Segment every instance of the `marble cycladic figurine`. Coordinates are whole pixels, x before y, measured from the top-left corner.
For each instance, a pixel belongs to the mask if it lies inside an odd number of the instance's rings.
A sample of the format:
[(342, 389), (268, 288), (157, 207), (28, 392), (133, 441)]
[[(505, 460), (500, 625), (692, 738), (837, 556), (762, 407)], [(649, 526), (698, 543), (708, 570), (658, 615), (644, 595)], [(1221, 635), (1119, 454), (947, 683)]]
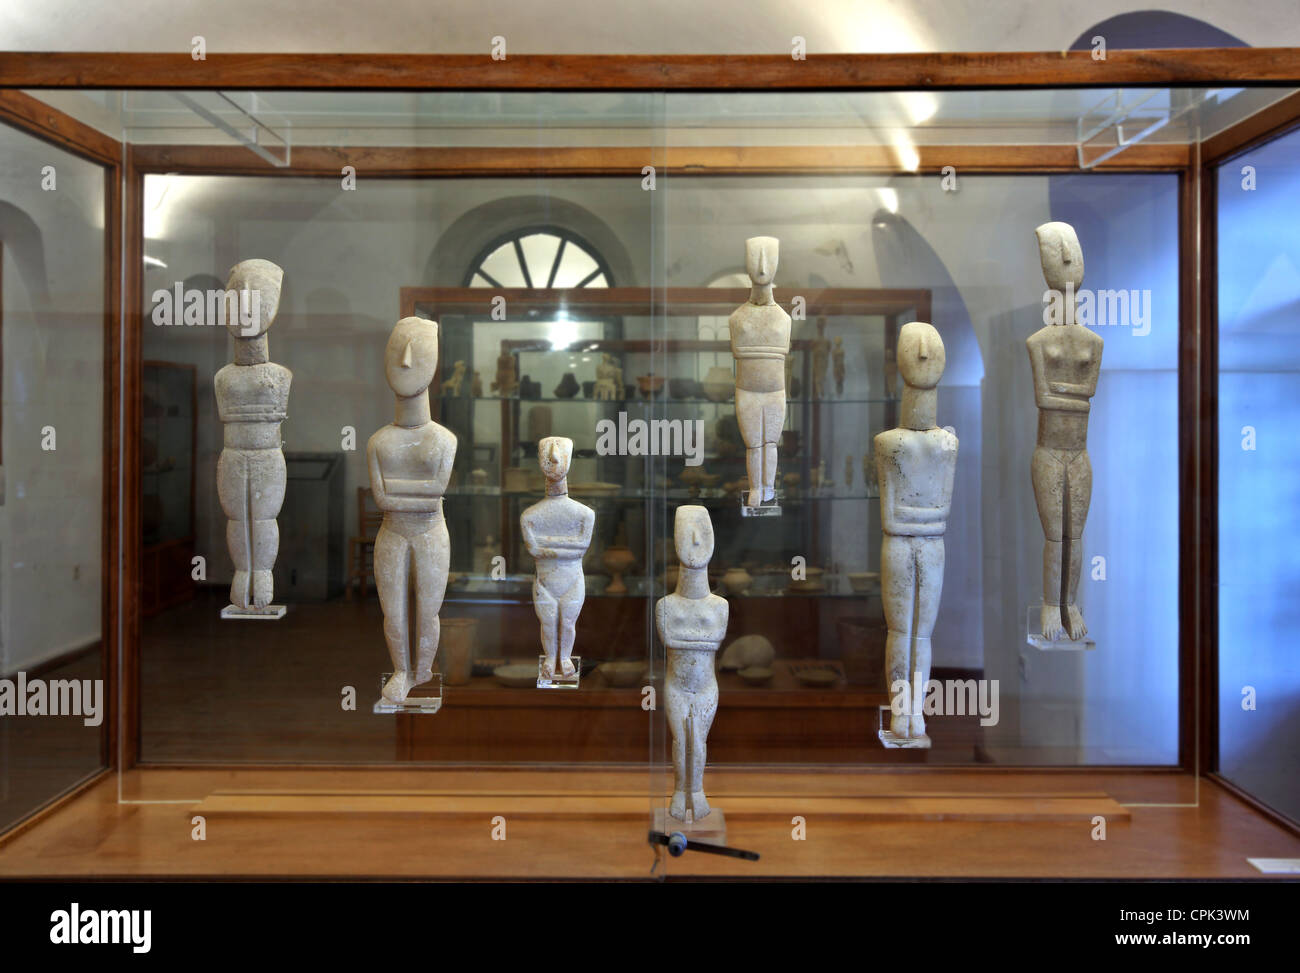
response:
[(466, 363), (462, 359), (454, 362), (453, 375), (442, 383), (442, 393), (446, 396), (459, 396), (463, 394), (463, 383), (466, 373)]
[(523, 511), (520, 517), (521, 533), (528, 551), (536, 561), (536, 573), (533, 586), (534, 607), (539, 620), (543, 657), (540, 674), (549, 680), (558, 672), (567, 678), (576, 672), (571, 655), (575, 639), (576, 623), (585, 599), (585, 579), (582, 560), (591, 542), (595, 520), (595, 511), (568, 496), (567, 477), (572, 460), (573, 442), (564, 437), (547, 437), (538, 443), (539, 463), (546, 481), (546, 497)]
[(224, 442), (217, 466), (218, 497), (227, 519), (227, 544), (235, 568), (226, 617), (284, 615), (283, 606), (273, 606), (273, 569), (279, 546), (277, 518), (285, 496), (287, 475), (279, 428), (286, 417), (292, 374), (289, 369), (270, 361), (267, 333), (277, 315), (283, 276), (282, 268), (267, 260), (252, 259), (233, 266), (226, 288), (234, 298), (227, 306), (227, 328), (234, 341), (234, 360), (216, 373), (214, 384), (218, 413), (224, 425)]
[(779, 241), (772, 237), (754, 237), (745, 241), (746, 269), (752, 283), (750, 298), (731, 315), (729, 321), (731, 350), (735, 361), (735, 411), (745, 447), (749, 490), (748, 503), (752, 508), (775, 499), (777, 448), (786, 414), (785, 361), (790, 350), (791, 318), (773, 299), (773, 283), (779, 256)]
[(438, 324), (416, 316), (398, 320), (385, 347), (385, 374), (396, 400), (395, 420), (377, 431), (367, 442), (367, 459), (374, 502), (384, 515), (373, 549), (375, 579), (384, 617), (384, 634), (394, 671), (381, 693), (389, 702), (402, 703), (412, 688), (430, 680), (440, 637), (440, 611), (447, 586), (450, 557), (449, 533), (443, 515), (443, 498), (454, 462), (458, 440), (452, 432), (432, 420), (428, 392), (436, 372), (439, 352)]
[(665, 687), (667, 717), (671, 733), (674, 786), (668, 814), (681, 822), (700, 821), (711, 812), (702, 786), (707, 754), (707, 737), (717, 711), (718, 690), (713, 661), (727, 630), (729, 609), (726, 598), (711, 594), (707, 570), (714, 548), (714, 536), (710, 516), (705, 506), (684, 505), (677, 508), (674, 521), (674, 542), (680, 565), (675, 592), (658, 600), (655, 609), (656, 628), (668, 652)]
[(1049, 290), (1047, 297), (1061, 306), (1060, 324), (1048, 324), (1026, 339), (1038, 415), (1037, 443), (1031, 462), (1032, 485), (1044, 534), (1042, 634), (1047, 641), (1082, 639), (1088, 631), (1077, 601), (1082, 561), (1082, 536), (1091, 500), (1092, 474), (1087, 448), (1090, 401), (1097, 389), (1104, 339), (1076, 321), (1076, 295), (1085, 273), (1082, 253), (1074, 228), (1064, 222), (1048, 222), (1035, 229), (1043, 274)]
[[(937, 330), (929, 323), (911, 322), (901, 328), (897, 350), (898, 367), (904, 383), (898, 427), (878, 434), (873, 442), (882, 518), (881, 576), (883, 605), (887, 623), (886, 658), (887, 683), (897, 711), (891, 712), (890, 737), (882, 736), (887, 745), (928, 745), (924, 718), (913, 696), (916, 685), (923, 690), (930, 674), (931, 640), (942, 593), (945, 556), (944, 535), (952, 499), (959, 440), (951, 430), (937, 427), (937, 386), (945, 367), (944, 345)], [(907, 691), (899, 692), (901, 682)]]

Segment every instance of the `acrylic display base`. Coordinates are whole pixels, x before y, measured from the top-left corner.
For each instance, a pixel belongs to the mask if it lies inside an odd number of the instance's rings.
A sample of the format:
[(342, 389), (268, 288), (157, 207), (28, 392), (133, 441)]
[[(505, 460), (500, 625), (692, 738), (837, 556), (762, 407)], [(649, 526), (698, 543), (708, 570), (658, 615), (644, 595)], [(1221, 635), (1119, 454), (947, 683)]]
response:
[(1083, 651), (1096, 649), (1096, 641), (1088, 636), (1076, 641), (1070, 639), (1068, 635), (1056, 640), (1046, 639), (1041, 632), (1041, 605), (1027, 607), (1027, 644), (1042, 651)]
[(252, 620), (277, 620), (285, 616), (287, 609), (284, 604), (272, 604), (262, 608), (241, 608), (231, 604), (222, 609), (220, 618), (227, 619)]
[(543, 666), (547, 658), (544, 654), (538, 656), (538, 676), (535, 688), (542, 689), (579, 689), (581, 670), (581, 656), (571, 656), (570, 661), (575, 667), (572, 675), (568, 676), (563, 675), (558, 669), (553, 676), (549, 678), (545, 676)]
[(741, 491), (741, 517), (778, 517), (783, 514), (777, 498), (763, 503), (757, 507), (750, 506), (748, 502), (750, 491)]
[(680, 831), (690, 841), (722, 845), (726, 845), (726, 824), (724, 812), (715, 806), (705, 818), (697, 822), (683, 822), (669, 815), (666, 807), (657, 807), (654, 811), (654, 830), (669, 834)]
[(383, 673), (380, 678), (381, 695), (371, 711), (376, 714), (420, 714), (427, 715), (436, 714), (441, 708), (443, 696), (442, 674), (436, 671), (430, 680), (413, 688), (402, 703), (395, 703), (382, 696), (382, 689), (391, 677), (393, 673)]
[(931, 740), (928, 734), (917, 737), (900, 737), (894, 734), (888, 727), (892, 713), (891, 706), (880, 706), (879, 711), (880, 724), (878, 732), (878, 738), (884, 747), (890, 749), (931, 749)]

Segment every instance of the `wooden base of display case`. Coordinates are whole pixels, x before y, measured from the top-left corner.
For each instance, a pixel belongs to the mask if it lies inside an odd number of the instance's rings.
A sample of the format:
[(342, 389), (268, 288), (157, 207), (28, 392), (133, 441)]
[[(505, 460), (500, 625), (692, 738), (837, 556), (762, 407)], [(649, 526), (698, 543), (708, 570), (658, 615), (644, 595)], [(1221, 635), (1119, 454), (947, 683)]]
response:
[[(1170, 771), (871, 770), (844, 768), (774, 772), (710, 767), (706, 780), (710, 799), (727, 812), (728, 844), (761, 853), (758, 863), (695, 854), (658, 862), (647, 841), (654, 806), (665, 807), (667, 793), (652, 802), (644, 760), (639, 767), (385, 768), (228, 767), (132, 770), (119, 779), (110, 773), (79, 795), (42, 813), (24, 829), (0, 839), (0, 876), (8, 878), (182, 878), (212, 877), (339, 878), (653, 878), (683, 876), (751, 878), (816, 877), (1131, 879), (1265, 878), (1248, 859), (1300, 857), (1300, 840), (1213, 782)], [(209, 841), (193, 840), (194, 816), (207, 816)], [(805, 840), (790, 840), (793, 816), (807, 820)], [(504, 816), (508, 840), (494, 840), (492, 820)], [(1106, 841), (1094, 840), (1098, 813), (1107, 820)], [(655, 785), (672, 786), (669, 773)]]

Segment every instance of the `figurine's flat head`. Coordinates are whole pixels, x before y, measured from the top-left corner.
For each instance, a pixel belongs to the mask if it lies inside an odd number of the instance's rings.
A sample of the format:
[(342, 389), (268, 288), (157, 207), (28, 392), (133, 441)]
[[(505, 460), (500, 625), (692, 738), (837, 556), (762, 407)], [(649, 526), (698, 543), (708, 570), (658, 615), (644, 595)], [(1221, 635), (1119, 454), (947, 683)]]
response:
[(904, 325), (900, 331), (897, 348), (897, 359), (899, 372), (907, 386), (923, 390), (934, 388), (942, 377), (946, 364), (945, 350), (940, 334), (931, 324), (922, 322), (911, 322)]
[(705, 507), (696, 505), (684, 505), (677, 508), (674, 521), (674, 538), (676, 551), (680, 562), (685, 567), (695, 569), (707, 567), (714, 550), (714, 534), (709, 512)]
[(747, 239), (745, 246), (747, 274), (755, 285), (766, 285), (773, 282), (779, 261), (779, 240), (774, 237), (761, 236)]
[(1068, 283), (1077, 291), (1084, 278), (1084, 263), (1081, 248), (1074, 228), (1069, 224), (1062, 222), (1048, 222), (1037, 227), (1035, 231), (1040, 253), (1040, 260), (1045, 280), (1051, 290), (1064, 292)]
[(400, 319), (394, 327), (385, 349), (385, 371), (388, 384), (398, 396), (409, 398), (423, 393), (432, 382), (438, 363), (438, 325), (433, 321), (414, 316)]
[(228, 298), (226, 308), (226, 327), (235, 338), (252, 339), (267, 333), (277, 315), (284, 271), (277, 265), (265, 259), (249, 259), (232, 266), (225, 289), (237, 295), (233, 304)]
[(554, 436), (541, 439), (538, 444), (538, 452), (539, 464), (546, 479), (550, 481), (557, 481), (567, 476), (570, 468), (573, 448), (572, 439)]

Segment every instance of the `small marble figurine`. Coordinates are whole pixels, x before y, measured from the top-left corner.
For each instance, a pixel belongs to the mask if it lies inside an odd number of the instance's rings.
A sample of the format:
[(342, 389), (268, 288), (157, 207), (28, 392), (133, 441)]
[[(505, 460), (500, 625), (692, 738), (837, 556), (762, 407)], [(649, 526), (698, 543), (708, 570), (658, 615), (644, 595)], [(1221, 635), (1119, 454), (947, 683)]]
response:
[(923, 714), (915, 705), (914, 694), (918, 685), (923, 692), (930, 673), (931, 639), (942, 592), (945, 556), (944, 535), (952, 497), (959, 440), (950, 429), (936, 427), (937, 386), (945, 367), (944, 347), (939, 332), (928, 323), (910, 322), (900, 330), (897, 359), (904, 386), (898, 427), (878, 434), (873, 443), (880, 497), (883, 535), (881, 551), (882, 597), (888, 630), (886, 642), (886, 675), (894, 710), (891, 714), (890, 739), (882, 736), (887, 746), (929, 746)]
[(773, 298), (773, 280), (778, 265), (779, 243), (774, 237), (757, 237), (746, 240), (746, 268), (752, 282), (750, 299), (732, 314), (729, 320), (731, 349), (735, 360), (735, 411), (745, 447), (749, 488), (748, 503), (752, 508), (775, 499), (777, 448), (786, 414), (785, 361), (790, 349), (791, 319)]
[[(454, 434), (431, 419), (428, 389), (436, 373), (439, 349), (437, 323), (416, 316), (397, 321), (385, 349), (385, 374), (396, 400), (395, 421), (379, 429), (367, 443), (367, 459), (374, 502), (384, 515), (374, 545), (374, 573), (384, 619), (384, 633), (394, 671), (381, 693), (392, 703), (402, 703), (412, 688), (430, 680), (440, 637), (440, 611), (448, 580), (450, 544), (442, 503), (458, 445)], [(411, 658), (411, 588), (414, 592), (414, 664)]]
[(594, 510), (568, 497), (567, 475), (571, 464), (573, 444), (568, 438), (548, 437), (538, 443), (539, 462), (546, 481), (546, 497), (524, 510), (520, 517), (521, 532), (527, 549), (537, 562), (533, 588), (534, 607), (539, 621), (543, 652), (542, 675), (550, 680), (557, 672), (566, 677), (574, 675), (575, 667), (570, 658), (575, 639), (576, 623), (585, 599), (585, 579), (582, 562), (592, 539), (595, 517)]
[(656, 628), (667, 650), (666, 709), (671, 734), (674, 786), (668, 815), (682, 822), (702, 820), (711, 811), (702, 786), (707, 756), (707, 738), (717, 710), (718, 690), (714, 667), (714, 658), (726, 633), (729, 610), (727, 600), (710, 592), (707, 569), (714, 549), (713, 527), (706, 507), (687, 505), (676, 508), (673, 537), (680, 564), (675, 592), (657, 600), (655, 611)]
[(1037, 445), (1030, 463), (1033, 489), (1044, 534), (1042, 636), (1048, 641), (1082, 639), (1088, 632), (1077, 600), (1082, 562), (1082, 537), (1092, 494), (1092, 473), (1086, 443), (1091, 399), (1097, 390), (1104, 339), (1076, 321), (1076, 294), (1084, 275), (1083, 257), (1075, 231), (1068, 223), (1050, 222), (1036, 228), (1042, 270), (1049, 289), (1048, 297), (1062, 306), (1061, 324), (1049, 324), (1026, 339), (1038, 413)]
[(292, 375), (289, 369), (270, 361), (267, 333), (277, 314), (283, 276), (282, 269), (269, 261), (251, 258), (232, 267), (227, 286), (227, 328), (235, 342), (234, 361), (218, 371), (213, 382), (219, 415), (224, 425), (224, 445), (217, 464), (218, 499), (228, 520), (226, 536), (235, 571), (230, 591), (231, 607), (222, 612), (224, 617), (280, 617), (284, 606), (273, 606), (273, 570), (279, 544), (277, 517), (285, 497), (287, 474), (279, 427), (286, 418)]

